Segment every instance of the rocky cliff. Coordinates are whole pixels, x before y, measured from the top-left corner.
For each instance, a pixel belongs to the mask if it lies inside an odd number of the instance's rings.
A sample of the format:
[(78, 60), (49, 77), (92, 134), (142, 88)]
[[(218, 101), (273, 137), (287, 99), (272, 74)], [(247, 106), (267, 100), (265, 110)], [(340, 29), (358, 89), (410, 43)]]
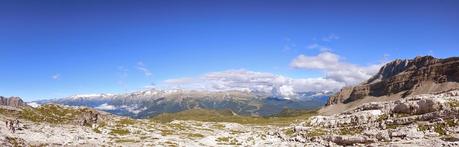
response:
[(8, 98), (0, 96), (0, 105), (10, 106), (15, 107), (27, 106), (28, 105), (24, 102), (23, 101), (21, 98), (17, 97), (12, 97)]
[(431, 93), (436, 93), (459, 88), (459, 57), (454, 57), (443, 59), (438, 59), (431, 56), (424, 56), (406, 60), (401, 60), (399, 59), (386, 64), (382, 67), (378, 73), (368, 80), (359, 85), (352, 87), (345, 87), (340, 92), (335, 95), (330, 97), (326, 105), (327, 106), (338, 104), (345, 104), (350, 103), (364, 99), (368, 99), (365, 102), (377, 101), (382, 99), (388, 99), (396, 97), (405, 97), (413, 95)]

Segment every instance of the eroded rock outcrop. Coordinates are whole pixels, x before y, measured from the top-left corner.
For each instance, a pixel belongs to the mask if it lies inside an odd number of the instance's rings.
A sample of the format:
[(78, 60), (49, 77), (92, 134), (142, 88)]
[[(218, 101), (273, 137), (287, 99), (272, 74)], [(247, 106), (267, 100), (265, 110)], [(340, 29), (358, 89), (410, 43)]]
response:
[(0, 96), (0, 105), (15, 107), (27, 106), (27, 105), (21, 98), (17, 97), (12, 97), (8, 98)]
[(107, 119), (106, 114), (105, 115), (100, 112), (100, 111), (89, 109), (82, 109), (81, 111), (80, 109), (80, 114), (77, 116), (75, 121), (73, 121), (79, 125), (84, 126), (91, 126), (99, 123)]

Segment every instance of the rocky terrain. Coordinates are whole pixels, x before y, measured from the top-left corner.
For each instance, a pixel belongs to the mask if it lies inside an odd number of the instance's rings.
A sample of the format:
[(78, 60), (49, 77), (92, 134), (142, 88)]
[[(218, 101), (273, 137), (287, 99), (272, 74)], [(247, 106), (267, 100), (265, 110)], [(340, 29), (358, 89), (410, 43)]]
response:
[(452, 57), (444, 59), (438, 59), (431, 56), (425, 56), (412, 59), (398, 60), (393, 61), (383, 66), (378, 73), (368, 80), (356, 86), (343, 88), (340, 92), (330, 97), (326, 104), (327, 107), (321, 110), (321, 113), (326, 115), (333, 114), (356, 107), (364, 103), (379, 101), (397, 100), (404, 97), (421, 94), (435, 93), (453, 89), (459, 89), (459, 57)]
[(315, 146), (365, 145), (376, 146), (459, 146), (459, 91), (450, 91), (437, 94), (425, 94), (407, 97), (402, 99), (391, 101), (367, 103), (359, 106), (354, 109), (339, 114), (328, 116), (314, 116), (302, 123), (292, 126), (290, 131), (276, 132), (275, 134), (284, 141), (299, 142)]
[[(0, 128), (0, 145), (3, 146), (134, 146), (223, 146), (231, 145), (242, 146), (273, 146), (298, 145), (303, 144), (298, 142), (284, 142), (276, 136), (270, 135), (266, 132), (273, 132), (277, 130), (277, 127), (269, 125), (244, 125), (237, 123), (213, 122), (191, 121), (193, 120), (183, 121), (177, 120), (166, 123), (157, 122), (150, 119), (132, 119), (124, 117), (115, 116), (86, 108), (71, 107), (56, 105), (45, 105), (40, 107), (23, 109), (7, 107), (1, 107), (0, 121), (4, 121), (19, 118), (21, 123), (20, 128), (14, 133), (10, 132), (3, 124)], [(83, 120), (92, 123), (79, 123)]]

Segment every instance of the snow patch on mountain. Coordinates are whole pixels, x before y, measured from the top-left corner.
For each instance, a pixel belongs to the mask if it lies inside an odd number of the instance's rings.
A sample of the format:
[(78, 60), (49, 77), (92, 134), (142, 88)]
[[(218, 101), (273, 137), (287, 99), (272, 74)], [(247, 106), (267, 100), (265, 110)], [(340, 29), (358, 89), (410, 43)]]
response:
[(101, 94), (82, 94), (74, 95), (67, 98), (70, 98), (74, 99), (85, 98), (104, 98), (114, 96), (114, 94), (109, 94), (103, 93)]

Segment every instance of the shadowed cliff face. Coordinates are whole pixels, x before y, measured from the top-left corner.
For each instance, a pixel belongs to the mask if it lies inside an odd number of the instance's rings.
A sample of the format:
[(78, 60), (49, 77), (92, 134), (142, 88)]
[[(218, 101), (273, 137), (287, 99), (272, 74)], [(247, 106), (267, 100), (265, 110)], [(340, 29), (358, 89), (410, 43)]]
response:
[(459, 57), (454, 57), (443, 59), (438, 59), (431, 56), (425, 56), (423, 57), (418, 57), (408, 60), (396, 60), (389, 63), (382, 67), (378, 73), (367, 81), (359, 85), (352, 87), (345, 87), (340, 92), (335, 95), (330, 97), (326, 105), (327, 106), (340, 103), (349, 103), (369, 96), (373, 97), (388, 96), (395, 94), (401, 94), (401, 98), (415, 94), (434, 93), (451, 89), (455, 89), (459, 88)]

